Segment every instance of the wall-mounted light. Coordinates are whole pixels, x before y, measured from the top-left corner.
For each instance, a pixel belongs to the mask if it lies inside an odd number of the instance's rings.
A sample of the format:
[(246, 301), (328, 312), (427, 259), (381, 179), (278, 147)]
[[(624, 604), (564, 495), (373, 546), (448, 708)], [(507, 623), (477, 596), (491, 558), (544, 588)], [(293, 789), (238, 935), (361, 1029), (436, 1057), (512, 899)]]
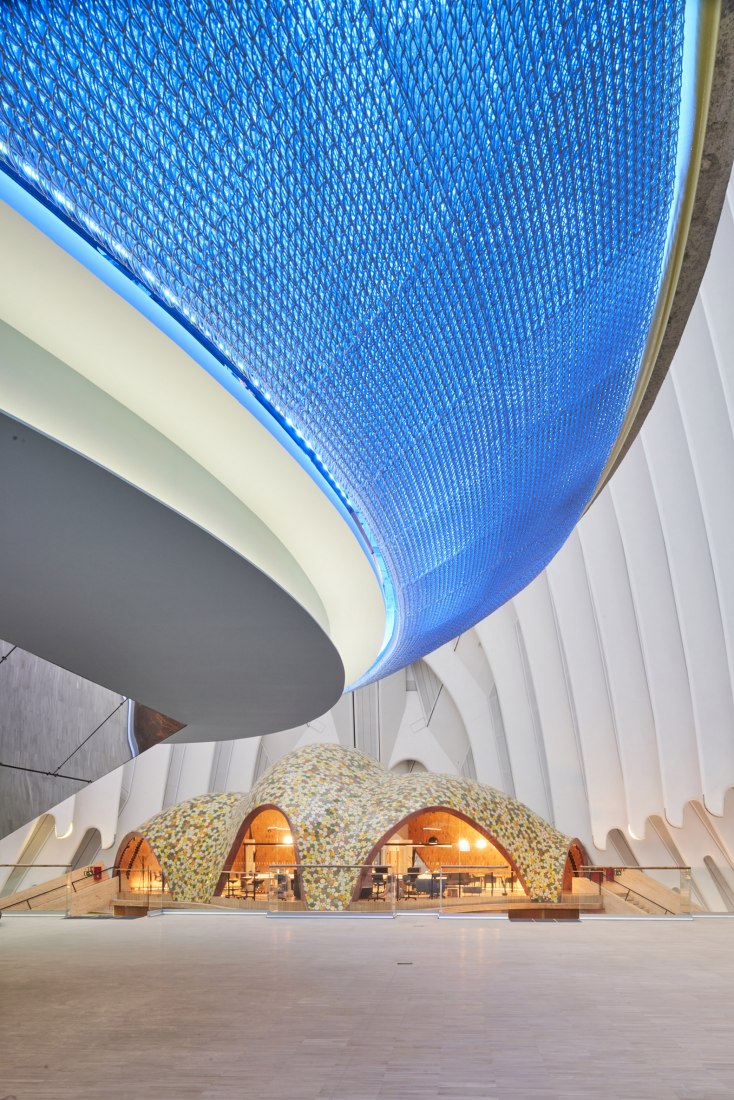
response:
[(471, 846), (469, 841), (465, 838), (460, 838), (457, 845), (459, 851), (464, 852), (469, 852)]
[(488, 841), (485, 838), (481, 837), (476, 840), (475, 847), (478, 849), (486, 849), (488, 845)]
[(279, 843), (283, 845), (289, 846), (293, 844), (293, 835), (287, 832)]

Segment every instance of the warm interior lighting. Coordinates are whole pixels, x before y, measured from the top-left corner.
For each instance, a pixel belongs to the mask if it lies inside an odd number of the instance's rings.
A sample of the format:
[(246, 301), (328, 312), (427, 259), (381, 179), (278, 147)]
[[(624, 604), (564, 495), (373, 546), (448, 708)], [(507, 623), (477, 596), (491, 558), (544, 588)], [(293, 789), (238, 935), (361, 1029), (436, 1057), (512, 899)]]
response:
[(288, 846), (293, 844), (293, 837), (290, 833), (286, 833), (280, 843)]
[(470, 842), (465, 838), (459, 839), (457, 847), (462, 852), (466, 852), (470, 851)]
[(485, 838), (481, 837), (476, 840), (475, 847), (478, 849), (486, 849), (488, 845), (488, 841)]

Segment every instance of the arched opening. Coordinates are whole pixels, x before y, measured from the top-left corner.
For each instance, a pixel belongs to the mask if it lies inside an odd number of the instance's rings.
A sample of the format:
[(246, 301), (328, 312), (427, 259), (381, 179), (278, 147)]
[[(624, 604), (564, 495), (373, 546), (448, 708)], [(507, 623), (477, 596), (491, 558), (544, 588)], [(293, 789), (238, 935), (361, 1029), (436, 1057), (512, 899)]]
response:
[(114, 868), (120, 874), (120, 890), (133, 893), (161, 893), (163, 884), (163, 875), (160, 863), (148, 840), (140, 834), (132, 833), (124, 838), (119, 848)]
[[(30, 886), (43, 882), (58, 872), (58, 868), (52, 869), (43, 864), (36, 863), (47, 842), (54, 836), (55, 822), (53, 815), (47, 812), (39, 817), (32, 829), (17, 860), (16, 866), (10, 871), (0, 891), (0, 897), (8, 897)], [(0, 867), (0, 877), (6, 872)]]
[(381, 838), (371, 851), (367, 861), (372, 871), (364, 872), (355, 890), (355, 900), (378, 896), (385, 876), (394, 875), (399, 905), (409, 907), (437, 904), (441, 898), (463, 903), (492, 901), (498, 905), (528, 898), (526, 885), (510, 853), (478, 823), (459, 811), (443, 807), (428, 807), (408, 815)]
[(291, 825), (286, 815), (275, 805), (260, 806), (244, 819), (224, 864), (216, 890), (216, 896), (239, 901), (248, 899), (266, 904), (270, 890), (274, 890), (276, 896), (286, 898), (300, 898), (301, 894), (299, 875), (296, 870), (297, 848)]
[(101, 845), (101, 835), (99, 829), (95, 827), (90, 827), (85, 832), (70, 863), (71, 870), (75, 871), (90, 865), (97, 856), (100, 851)]
[[(575, 891), (574, 880), (582, 877), (581, 869), (589, 866), (589, 859), (584, 847), (578, 839), (574, 839), (569, 848), (568, 854), (564, 868), (562, 884), (563, 894), (571, 894)], [(580, 888), (582, 884), (577, 881), (577, 887)]]

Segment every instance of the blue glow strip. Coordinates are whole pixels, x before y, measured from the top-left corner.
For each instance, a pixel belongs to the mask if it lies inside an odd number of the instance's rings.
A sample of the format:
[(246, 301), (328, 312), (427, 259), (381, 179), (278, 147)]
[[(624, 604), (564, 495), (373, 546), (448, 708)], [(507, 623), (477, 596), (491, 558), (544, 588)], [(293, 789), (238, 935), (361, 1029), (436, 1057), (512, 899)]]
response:
[(667, 266), (680, 215), (686, 180), (691, 169), (691, 158), (696, 120), (698, 86), (697, 77), (697, 61), (699, 50), (699, 40), (702, 30), (700, 0), (686, 0), (685, 7), (681, 69), (681, 91), (675, 173), (675, 194), (670, 206), (666, 234), (666, 249), (664, 266)]

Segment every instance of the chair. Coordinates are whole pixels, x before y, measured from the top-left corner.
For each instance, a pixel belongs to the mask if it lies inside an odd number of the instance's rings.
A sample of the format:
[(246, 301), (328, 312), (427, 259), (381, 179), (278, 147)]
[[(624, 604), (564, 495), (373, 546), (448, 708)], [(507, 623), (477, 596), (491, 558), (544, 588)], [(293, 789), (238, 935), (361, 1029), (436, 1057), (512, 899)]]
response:
[(254, 874), (248, 874), (243, 876), (241, 882), (242, 896), (246, 900), (251, 890), (253, 901), (255, 897), (257, 886), (257, 881)]
[(411, 867), (407, 873), (403, 877), (403, 897), (417, 897), (416, 881), (420, 873), (420, 868), (415, 867)]
[(375, 898), (385, 897), (387, 877), (389, 870), (387, 866), (379, 865), (374, 868), (372, 880), (372, 896)]

